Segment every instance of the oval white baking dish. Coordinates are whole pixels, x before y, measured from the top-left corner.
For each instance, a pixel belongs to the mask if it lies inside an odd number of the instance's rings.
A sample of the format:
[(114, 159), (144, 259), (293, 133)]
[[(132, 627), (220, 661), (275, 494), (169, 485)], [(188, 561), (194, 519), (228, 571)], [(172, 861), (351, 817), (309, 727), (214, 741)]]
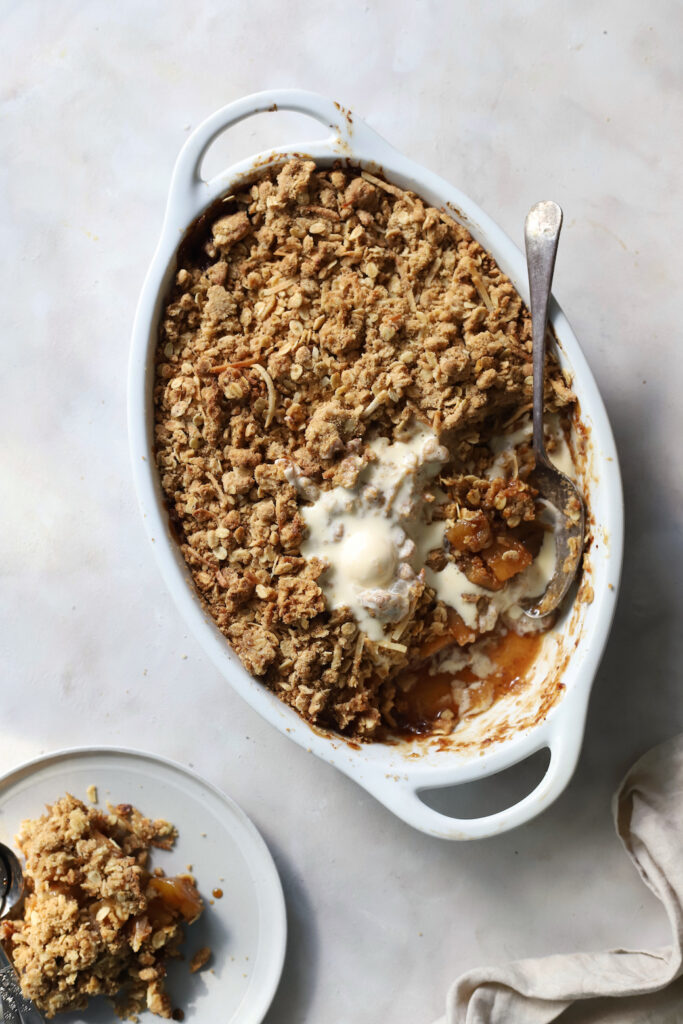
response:
[[(399, 153), (354, 115), (325, 97), (298, 90), (275, 90), (246, 97), (219, 110), (197, 128), (184, 145), (174, 169), (161, 237), (142, 290), (134, 323), (129, 376), (129, 432), (134, 477), (145, 524), (164, 578), (181, 612), (214, 663), (237, 692), (272, 725), (355, 780), (405, 822), (429, 834), (450, 839), (482, 838), (514, 827), (532, 818), (558, 797), (572, 776), (581, 746), (589, 693), (607, 640), (616, 601), (622, 557), (623, 513), (621, 483), (613, 436), (599, 392), (569, 324), (557, 304), (551, 304), (551, 320), (559, 345), (558, 358), (572, 372), (589, 449), (581, 474), (594, 528), (589, 560), (592, 602), (576, 601), (547, 636), (531, 682), (521, 693), (504, 696), (487, 712), (460, 724), (451, 739), (358, 745), (315, 730), (246, 671), (200, 603), (179, 550), (173, 540), (153, 458), (153, 380), (159, 316), (175, 266), (177, 246), (187, 229), (211, 202), (265, 163), (282, 163), (289, 155), (305, 153), (321, 165), (347, 160), (371, 171), (381, 170), (389, 181), (410, 189), (458, 219), (493, 256), (527, 302), (529, 296), (524, 256), (478, 205), (448, 183)], [(205, 152), (220, 133), (251, 115), (278, 109), (307, 114), (331, 130), (329, 138), (280, 148), (240, 162), (207, 182), (200, 175)], [(452, 818), (429, 807), (420, 797), (421, 791), (457, 785), (492, 775), (544, 748), (551, 750), (547, 771), (532, 793), (505, 810), (479, 818)]]

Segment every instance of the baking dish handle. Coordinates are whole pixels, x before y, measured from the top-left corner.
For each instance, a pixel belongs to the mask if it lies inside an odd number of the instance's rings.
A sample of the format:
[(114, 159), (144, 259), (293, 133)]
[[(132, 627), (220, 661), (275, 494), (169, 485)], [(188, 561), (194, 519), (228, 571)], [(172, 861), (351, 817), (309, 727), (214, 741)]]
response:
[(558, 715), (555, 724), (534, 747), (525, 754), (523, 760), (547, 746), (550, 751), (550, 760), (543, 778), (529, 794), (510, 807), (496, 813), (479, 818), (455, 818), (430, 808), (420, 797), (421, 790), (434, 788), (399, 781), (374, 790), (374, 794), (394, 813), (408, 824), (425, 833), (450, 840), (465, 840), (485, 838), (508, 831), (527, 822), (547, 808), (565, 789), (574, 771), (580, 750), (583, 732), (573, 721), (569, 728), (563, 715)]
[[(332, 134), (322, 144), (339, 153), (339, 157), (348, 157), (360, 151), (369, 151), (377, 162), (381, 162), (383, 154), (388, 155), (396, 152), (386, 141), (348, 110), (326, 97), (306, 90), (290, 89), (264, 91), (244, 97), (218, 110), (199, 125), (187, 140), (176, 161), (171, 182), (169, 205), (187, 221), (195, 216), (207, 197), (207, 188), (219, 179), (208, 182), (201, 177), (201, 166), (208, 149), (218, 136), (234, 125), (258, 113), (281, 111), (288, 111), (307, 115), (332, 130)], [(300, 145), (304, 151), (306, 144)], [(321, 146), (320, 142), (311, 145)]]

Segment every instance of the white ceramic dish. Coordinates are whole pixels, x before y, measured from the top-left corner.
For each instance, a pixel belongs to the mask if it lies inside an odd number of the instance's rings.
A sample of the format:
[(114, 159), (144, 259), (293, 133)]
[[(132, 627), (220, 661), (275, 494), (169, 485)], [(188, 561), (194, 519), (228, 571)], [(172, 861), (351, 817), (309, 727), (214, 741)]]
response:
[[(199, 921), (188, 929), (184, 951), (190, 955), (205, 944), (213, 949), (212, 963), (204, 970), (191, 975), (186, 962), (177, 962), (169, 967), (168, 988), (174, 1003), (184, 1011), (186, 1024), (220, 1020), (226, 1024), (261, 1024), (278, 986), (286, 947), (286, 921), (284, 899), (277, 871), (264, 841), (242, 810), (226, 795), (180, 765), (148, 754), (111, 748), (85, 748), (60, 752), (29, 762), (0, 778), (0, 842), (10, 845), (22, 819), (42, 815), (44, 807), (68, 791), (88, 804), (86, 790), (91, 784), (98, 788), (99, 804), (131, 802), (144, 813), (172, 821), (180, 832), (173, 851), (154, 851), (153, 864), (172, 874), (184, 872), (191, 863), (199, 890), (207, 901), (215, 888), (223, 889), (224, 897), (208, 906)], [(89, 1024), (112, 1021), (112, 1008), (105, 999), (94, 1000), (87, 1011), (59, 1015), (64, 1024)]]
[[(571, 370), (589, 443), (581, 481), (588, 500), (595, 535), (589, 558), (593, 603), (576, 603), (544, 640), (544, 654), (525, 693), (497, 701), (491, 711), (460, 724), (450, 743), (429, 741), (353, 746), (337, 736), (317, 732), (247, 673), (197, 599), (182, 557), (172, 538), (152, 456), (153, 442), (152, 388), (159, 315), (174, 270), (177, 245), (190, 225), (211, 202), (265, 163), (281, 163), (292, 153), (305, 153), (322, 165), (348, 160), (372, 171), (382, 170), (389, 181), (412, 190), (458, 219), (493, 256), (527, 302), (528, 294), (525, 259), (520, 251), (475, 203), (444, 180), (397, 152), (362, 121), (332, 101), (316, 94), (295, 90), (259, 93), (224, 107), (201, 124), (183, 146), (174, 170), (161, 238), (142, 290), (133, 331), (129, 384), (129, 430), (134, 476), (145, 525), (161, 569), (180, 610), (212, 659), (236, 691), (271, 724), (354, 779), (403, 820), (426, 833), (450, 839), (480, 838), (515, 827), (539, 813), (561, 793), (573, 773), (581, 746), (588, 698), (609, 631), (616, 601), (622, 557), (623, 511), (620, 475), (612, 433), (600, 395), (574, 334), (556, 302), (551, 305), (551, 320), (559, 345), (559, 361)], [(250, 115), (275, 109), (305, 113), (332, 130), (328, 139), (283, 147), (242, 161), (207, 182), (200, 176), (203, 157), (216, 136)], [(422, 790), (457, 785), (497, 773), (547, 746), (551, 755), (546, 774), (533, 791), (515, 805), (497, 813), (474, 819), (454, 819), (427, 806), (419, 796)]]

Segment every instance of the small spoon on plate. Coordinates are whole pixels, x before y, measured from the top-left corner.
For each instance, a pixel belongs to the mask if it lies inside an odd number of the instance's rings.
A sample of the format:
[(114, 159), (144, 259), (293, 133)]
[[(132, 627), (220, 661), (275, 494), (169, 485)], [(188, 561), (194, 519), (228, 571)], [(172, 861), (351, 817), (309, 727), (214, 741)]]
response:
[[(0, 1024), (43, 1024), (43, 1018), (31, 1001), (25, 999), (22, 994), (17, 976), (11, 963), (0, 944)], [(24, 878), (19, 861), (11, 849), (0, 843), (0, 921), (8, 917), (14, 910), (19, 908), (24, 896)]]
[(11, 849), (0, 842), (0, 921), (8, 917), (13, 910), (19, 907), (24, 894), (24, 882), (22, 870), (18, 859)]
[(557, 609), (570, 587), (579, 565), (584, 545), (585, 513), (582, 496), (573, 481), (552, 464), (545, 450), (543, 418), (546, 334), (548, 318), (548, 305), (562, 220), (562, 209), (553, 201), (543, 201), (532, 207), (525, 221), (525, 241), (530, 290), (533, 349), (533, 437), (532, 446), (535, 457), (535, 467), (529, 479), (539, 492), (539, 498), (549, 508), (554, 520), (556, 557), (554, 573), (544, 593), (522, 604), (526, 615), (540, 619)]

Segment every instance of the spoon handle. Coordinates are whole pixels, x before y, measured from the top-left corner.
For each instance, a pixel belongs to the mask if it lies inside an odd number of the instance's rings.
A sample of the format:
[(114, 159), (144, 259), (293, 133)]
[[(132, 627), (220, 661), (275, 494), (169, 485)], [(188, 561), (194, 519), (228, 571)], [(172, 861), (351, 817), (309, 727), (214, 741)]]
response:
[(547, 462), (544, 440), (543, 425), (545, 359), (545, 343), (548, 313), (548, 306), (557, 250), (562, 223), (562, 209), (553, 201), (542, 201), (533, 206), (526, 217), (525, 226), (525, 241), (530, 291), (530, 308), (532, 320), (533, 360), (533, 447), (538, 460)]
[(32, 1002), (25, 999), (21, 991), (18, 979), (14, 969), (0, 945), (0, 1024), (43, 1024), (44, 1020)]

